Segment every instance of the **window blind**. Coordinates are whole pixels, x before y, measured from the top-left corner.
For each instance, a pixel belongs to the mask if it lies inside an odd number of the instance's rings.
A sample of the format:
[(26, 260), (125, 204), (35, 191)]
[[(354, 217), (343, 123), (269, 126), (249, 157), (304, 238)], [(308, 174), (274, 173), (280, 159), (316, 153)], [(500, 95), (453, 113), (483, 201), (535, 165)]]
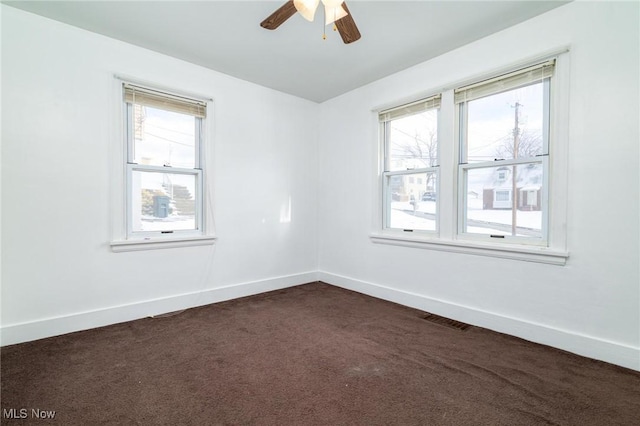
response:
[(493, 78), (456, 89), (454, 97), (455, 103), (460, 103), (476, 99), (493, 94), (503, 92), (533, 83), (541, 81), (552, 76), (554, 72), (555, 63), (555, 59)]
[(430, 109), (439, 108), (441, 103), (441, 95), (437, 95), (426, 99), (421, 100), (390, 109), (379, 112), (379, 122), (387, 122), (426, 111)]
[(195, 117), (206, 118), (207, 103), (203, 101), (180, 96), (133, 85), (128, 83), (123, 83), (124, 95), (125, 102), (138, 105), (142, 105), (166, 110), (182, 114), (191, 115)]

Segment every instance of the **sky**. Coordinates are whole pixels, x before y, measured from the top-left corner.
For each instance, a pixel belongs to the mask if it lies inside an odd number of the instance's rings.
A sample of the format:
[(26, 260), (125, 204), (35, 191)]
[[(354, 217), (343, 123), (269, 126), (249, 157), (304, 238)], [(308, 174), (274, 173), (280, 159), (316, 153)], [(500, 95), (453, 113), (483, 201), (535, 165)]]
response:
[(143, 139), (136, 142), (134, 161), (140, 163), (144, 163), (143, 158), (149, 159), (149, 164), (160, 166), (169, 165), (173, 167), (195, 168), (195, 139), (196, 119), (192, 116), (157, 109), (145, 106), (142, 127)]
[(468, 103), (468, 155), (467, 162), (486, 161), (491, 161), (495, 159), (500, 146), (506, 143), (512, 143), (515, 124), (516, 103), (520, 104), (519, 109), (519, 129), (532, 135), (541, 135), (543, 126), (543, 83), (532, 85), (474, 100)]

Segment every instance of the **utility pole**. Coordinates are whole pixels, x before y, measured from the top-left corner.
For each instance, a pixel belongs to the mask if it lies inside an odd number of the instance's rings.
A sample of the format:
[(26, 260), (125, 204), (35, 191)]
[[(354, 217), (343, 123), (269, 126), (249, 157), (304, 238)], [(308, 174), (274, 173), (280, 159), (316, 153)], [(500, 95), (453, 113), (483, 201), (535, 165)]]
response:
[[(517, 165), (513, 164), (512, 169), (512, 236), (516, 236), (517, 220), (518, 192), (517, 194)], [(518, 158), (519, 142), (519, 136), (520, 132), (519, 125), (519, 108), (523, 105), (518, 102), (516, 102), (514, 107), (515, 111), (513, 135), (514, 146), (513, 155), (514, 160)]]

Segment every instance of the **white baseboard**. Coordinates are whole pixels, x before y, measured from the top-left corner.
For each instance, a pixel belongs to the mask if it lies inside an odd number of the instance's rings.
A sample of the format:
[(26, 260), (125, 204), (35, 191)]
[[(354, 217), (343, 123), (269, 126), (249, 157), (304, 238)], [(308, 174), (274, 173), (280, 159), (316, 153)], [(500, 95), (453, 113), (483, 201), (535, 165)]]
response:
[(213, 289), (91, 311), (28, 322), (3, 326), (0, 330), (0, 345), (4, 346), (143, 318), (285, 288), (321, 280), (326, 283), (467, 323), (554, 347), (574, 353), (640, 371), (640, 348), (601, 339), (497, 314), (429, 297), (343, 276), (320, 271), (303, 273), (244, 283)]
[(109, 325), (143, 318), (238, 298), (317, 281), (316, 271), (227, 286), (198, 292), (184, 294), (91, 311), (71, 314), (63, 316), (4, 326), (0, 330), (0, 345), (3, 346), (31, 341), (44, 338)]
[(320, 271), (317, 280), (333, 285), (403, 305), (477, 326), (518, 337), (534, 342), (550, 346), (580, 355), (640, 371), (640, 348), (559, 329), (540, 324), (476, 309), (414, 293), (402, 291), (372, 283)]

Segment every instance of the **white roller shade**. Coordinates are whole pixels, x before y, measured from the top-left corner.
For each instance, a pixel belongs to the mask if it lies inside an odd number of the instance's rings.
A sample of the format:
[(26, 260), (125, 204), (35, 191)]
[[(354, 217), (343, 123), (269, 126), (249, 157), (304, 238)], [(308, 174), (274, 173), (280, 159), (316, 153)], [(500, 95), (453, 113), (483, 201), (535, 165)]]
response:
[(469, 85), (456, 89), (454, 97), (455, 103), (459, 103), (469, 101), (497, 93), (503, 92), (533, 83), (541, 81), (553, 75), (555, 64), (555, 59), (487, 80)]
[(379, 122), (386, 122), (419, 113), (432, 109), (439, 108), (441, 103), (441, 95), (437, 95), (429, 98), (383, 111), (379, 113)]
[(125, 102), (133, 104), (148, 106), (154, 108), (162, 109), (182, 114), (190, 115), (201, 118), (206, 118), (206, 113), (207, 105), (205, 101), (198, 100), (158, 91), (134, 85), (127, 83), (123, 84)]

